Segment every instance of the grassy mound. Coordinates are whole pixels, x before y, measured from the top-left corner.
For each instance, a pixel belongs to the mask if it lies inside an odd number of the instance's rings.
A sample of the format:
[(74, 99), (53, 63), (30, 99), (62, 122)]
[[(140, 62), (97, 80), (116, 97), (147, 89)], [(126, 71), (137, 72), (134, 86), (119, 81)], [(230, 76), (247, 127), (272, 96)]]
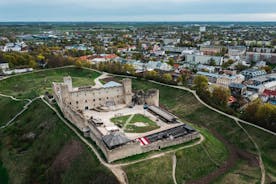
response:
[(15, 123), (14, 125), (5, 129), (0, 132), (1, 149), (0, 156), (2, 163), (8, 174), (10, 183), (100, 183), (117, 183), (116, 178), (107, 169), (103, 167), (91, 152), (58, 118), (53, 111), (51, 111), (42, 101), (35, 101), (30, 107)]

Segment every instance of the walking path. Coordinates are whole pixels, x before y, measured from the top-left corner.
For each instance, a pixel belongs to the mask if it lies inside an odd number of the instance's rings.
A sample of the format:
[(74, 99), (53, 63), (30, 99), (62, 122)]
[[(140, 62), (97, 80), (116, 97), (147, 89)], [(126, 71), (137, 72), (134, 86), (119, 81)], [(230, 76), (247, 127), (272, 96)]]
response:
[(124, 125), (122, 129), (125, 130), (125, 129), (130, 122), (133, 118), (135, 114), (132, 114), (127, 120)]
[(99, 88), (103, 87), (103, 84), (99, 81), (102, 79), (106, 78), (108, 74), (106, 73), (102, 73), (102, 75), (101, 75), (94, 80), (95, 84), (94, 87)]
[(31, 103), (32, 103), (39, 98), (41, 97), (37, 97), (31, 100), (32, 99), (18, 99), (12, 96), (1, 94), (0, 95), (0, 96), (10, 98), (15, 101), (23, 101), (27, 100), (28, 102), (28, 103), (24, 105), (23, 109), (19, 112), (10, 120), (4, 125), (0, 127), (0, 129), (4, 129), (9, 126), (13, 124), (13, 123), (17, 118), (19, 116), (26, 111), (29, 107)]
[(173, 154), (172, 159), (173, 160), (172, 173), (174, 184), (177, 184), (176, 176), (175, 175), (176, 167), (177, 159), (175, 154)]
[(244, 127), (242, 127), (240, 123), (236, 120), (235, 119), (236, 124), (245, 132), (251, 141), (254, 145), (257, 151), (259, 164), (261, 171), (261, 184), (264, 184), (265, 182), (265, 177), (266, 173), (262, 158), (260, 149), (259, 148), (259, 147), (252, 137)]

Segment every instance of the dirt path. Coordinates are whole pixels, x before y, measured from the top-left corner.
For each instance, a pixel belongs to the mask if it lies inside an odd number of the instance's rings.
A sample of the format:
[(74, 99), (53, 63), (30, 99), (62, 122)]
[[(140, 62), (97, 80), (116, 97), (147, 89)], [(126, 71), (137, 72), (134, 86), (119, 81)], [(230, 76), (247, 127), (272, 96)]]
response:
[(10, 98), (15, 101), (28, 101), (28, 103), (24, 105), (22, 110), (19, 112), (10, 120), (4, 125), (0, 127), (0, 129), (4, 129), (13, 124), (13, 123), (17, 118), (18, 117), (28, 109), (31, 103), (32, 103), (36, 100), (40, 98), (41, 97), (37, 97), (31, 100), (32, 99), (18, 99), (12, 96), (7, 95), (3, 94), (0, 94), (0, 96), (8, 98)]
[(174, 183), (175, 184), (177, 184), (177, 181), (175, 175), (177, 160), (176, 156), (177, 155), (173, 154), (172, 159), (173, 163), (172, 168), (172, 175)]
[(124, 125), (122, 129), (125, 130), (125, 129), (130, 122), (133, 118), (135, 115), (136, 114), (132, 114), (127, 120)]
[(101, 75), (95, 79), (94, 80), (95, 84), (94, 87), (99, 88), (103, 87), (103, 84), (99, 81), (102, 79), (106, 78), (108, 74), (106, 73), (102, 73), (102, 75)]
[(211, 130), (212, 134), (216, 137), (226, 146), (229, 151), (229, 155), (228, 159), (215, 170), (207, 175), (201, 178), (187, 182), (186, 184), (208, 184), (223, 174), (227, 172), (233, 168), (237, 162), (239, 158), (241, 158), (245, 160), (248, 160), (250, 163), (255, 165), (258, 166), (258, 160), (256, 159), (256, 155), (249, 153), (239, 149), (235, 146), (231, 144), (220, 135), (216, 130), (212, 129)]
[(261, 155), (261, 152), (258, 145), (257, 144), (247, 131), (246, 129), (242, 127), (240, 123), (237, 121), (235, 121), (238, 126), (245, 132), (251, 141), (254, 145), (258, 153), (259, 167), (260, 165), (261, 173), (261, 184), (264, 184), (265, 182), (265, 177), (266, 173), (265, 169)]

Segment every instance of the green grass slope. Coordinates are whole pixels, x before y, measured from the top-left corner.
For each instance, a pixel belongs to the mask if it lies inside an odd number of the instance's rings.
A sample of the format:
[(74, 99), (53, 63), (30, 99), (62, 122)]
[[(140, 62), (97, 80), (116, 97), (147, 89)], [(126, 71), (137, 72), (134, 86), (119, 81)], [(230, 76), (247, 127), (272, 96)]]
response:
[(0, 126), (4, 125), (10, 120), (18, 113), (23, 109), (23, 106), (28, 102), (26, 101), (15, 101), (9, 98), (3, 97), (0, 96)]
[(73, 81), (73, 86), (92, 85), (94, 84), (94, 79), (100, 75), (99, 73), (88, 70), (85, 70), (77, 68), (71, 68), (56, 69), (41, 71), (42, 72), (33, 73), (17, 76), (0, 81), (0, 93), (8, 94), (20, 98), (33, 98), (40, 95), (45, 93), (47, 91), (52, 91), (52, 82), (61, 82), (64, 76), (71, 76)]
[[(107, 169), (102, 166), (91, 151), (73, 134), (71, 130), (64, 125), (58, 118), (41, 100), (34, 102), (26, 112), (16, 120), (15, 124), (1, 131), (0, 134), (1, 147), (0, 156), (2, 163), (8, 174), (10, 183), (24, 183), (28, 184), (35, 183), (98, 183), (117, 183), (116, 178)], [(6, 181), (1, 181), (0, 183), (4, 183)]]

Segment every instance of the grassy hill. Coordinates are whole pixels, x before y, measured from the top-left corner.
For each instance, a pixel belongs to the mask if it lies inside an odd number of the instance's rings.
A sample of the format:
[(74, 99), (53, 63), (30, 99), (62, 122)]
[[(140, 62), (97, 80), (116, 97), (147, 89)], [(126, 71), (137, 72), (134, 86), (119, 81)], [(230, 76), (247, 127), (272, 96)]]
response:
[(1, 131), (0, 134), (0, 140), (1, 146), (0, 157), (4, 167), (8, 174), (10, 183), (67, 183), (117, 183), (116, 178), (105, 168), (101, 165), (94, 155), (58, 118), (43, 102), (39, 100), (33, 103), (27, 111), (16, 121), (14, 125)]
[[(29, 110), (19, 117), (14, 125), (0, 132), (0, 141), (2, 168), (0, 163), (0, 182), (7, 181), (7, 173), (11, 183), (45, 183), (48, 179), (55, 180), (61, 183), (88, 183), (92, 181), (96, 183), (106, 183), (115, 181), (114, 176), (99, 164), (95, 157), (58, 119), (45, 105), (38, 101), (33, 104)], [(183, 181), (190, 182), (197, 181), (219, 170), (218, 177), (211, 180), (217, 183), (228, 183), (232, 177), (236, 183), (257, 183), (260, 179), (260, 171), (255, 158), (256, 149), (246, 134), (233, 120), (212, 111), (200, 104), (193, 95), (185, 91), (155, 84), (141, 80), (133, 80), (133, 89), (140, 89), (158, 88), (160, 92), (160, 105), (175, 114), (185, 122), (189, 123), (200, 130), (206, 136), (206, 141), (201, 145), (176, 152), (177, 161), (176, 178), (179, 183)], [(51, 81), (61, 81), (63, 76), (72, 75), (74, 85), (90, 85), (99, 74), (88, 70), (73, 68), (60, 69), (44, 71), (15, 77), (0, 82), (0, 93), (9, 94), (21, 98), (33, 98), (47, 91), (51, 91)], [(172, 183), (172, 159), (170, 155), (124, 167), (130, 183), (151, 183), (155, 181), (159, 183)], [(254, 128), (243, 125), (261, 149), (263, 159), (266, 169), (267, 181), (276, 181), (276, 166), (275, 147), (276, 137)], [(1, 104), (6, 104), (8, 108), (1, 108), (0, 112), (8, 115), (0, 118), (7, 120), (21, 109), (23, 104), (15, 104), (7, 99), (4, 99)], [(68, 162), (60, 163), (62, 155), (67, 155)], [(75, 150), (72, 154), (69, 150)]]
[(15, 116), (18, 112), (22, 110), (23, 106), (28, 102), (26, 101), (15, 101), (11, 99), (6, 97), (1, 97), (0, 95), (0, 102), (1, 106), (0, 111), (1, 116), (0, 117), (0, 126), (4, 125), (5, 124)]
[[(228, 144), (228, 151), (233, 145), (237, 156), (235, 164), (223, 175), (221, 177), (217, 182), (221, 181), (225, 181), (224, 178), (228, 177), (227, 173), (239, 172), (241, 170), (251, 172), (251, 176), (253, 177), (252, 181), (256, 181), (260, 180), (260, 170), (256, 164), (249, 163), (257, 156), (251, 155), (256, 153), (256, 149), (244, 131), (231, 119), (212, 111), (198, 102), (192, 94), (184, 91), (144, 81), (145, 80), (133, 80), (133, 89), (145, 89), (156, 88), (160, 90), (160, 105), (172, 112), (182, 119), (182, 120), (202, 128), (206, 128), (210, 132), (216, 135), (216, 137)], [(249, 126), (242, 125), (253, 138), (261, 149), (263, 159), (266, 169), (267, 181), (276, 181), (275, 164), (276, 166), (275, 151), (275, 147), (276, 137), (257, 129)], [(199, 167), (206, 162), (195, 162), (190, 168)], [(246, 177), (237, 177), (239, 182), (243, 183), (247, 181)], [(185, 155), (187, 159), (191, 159), (190, 155), (194, 155), (193, 152)], [(197, 176), (196, 172), (201, 172), (200, 170), (192, 169), (193, 174)], [(198, 174), (198, 177), (194, 177), (193, 179), (200, 179), (203, 175)], [(183, 176), (186, 172), (181, 170)], [(192, 148), (196, 150), (200, 148)], [(254, 178), (252, 173), (256, 176)], [(192, 151), (190, 150), (186, 152)]]
[(8, 94), (14, 96), (18, 98), (33, 98), (40, 95), (45, 93), (47, 91), (52, 91), (52, 82), (61, 82), (64, 76), (72, 76), (73, 86), (92, 85), (94, 84), (94, 79), (100, 75), (99, 73), (87, 70), (76, 68), (69, 68), (57, 69), (41, 71), (41, 72), (27, 74), (14, 77), (1, 81), (0, 89), (0, 93)]

